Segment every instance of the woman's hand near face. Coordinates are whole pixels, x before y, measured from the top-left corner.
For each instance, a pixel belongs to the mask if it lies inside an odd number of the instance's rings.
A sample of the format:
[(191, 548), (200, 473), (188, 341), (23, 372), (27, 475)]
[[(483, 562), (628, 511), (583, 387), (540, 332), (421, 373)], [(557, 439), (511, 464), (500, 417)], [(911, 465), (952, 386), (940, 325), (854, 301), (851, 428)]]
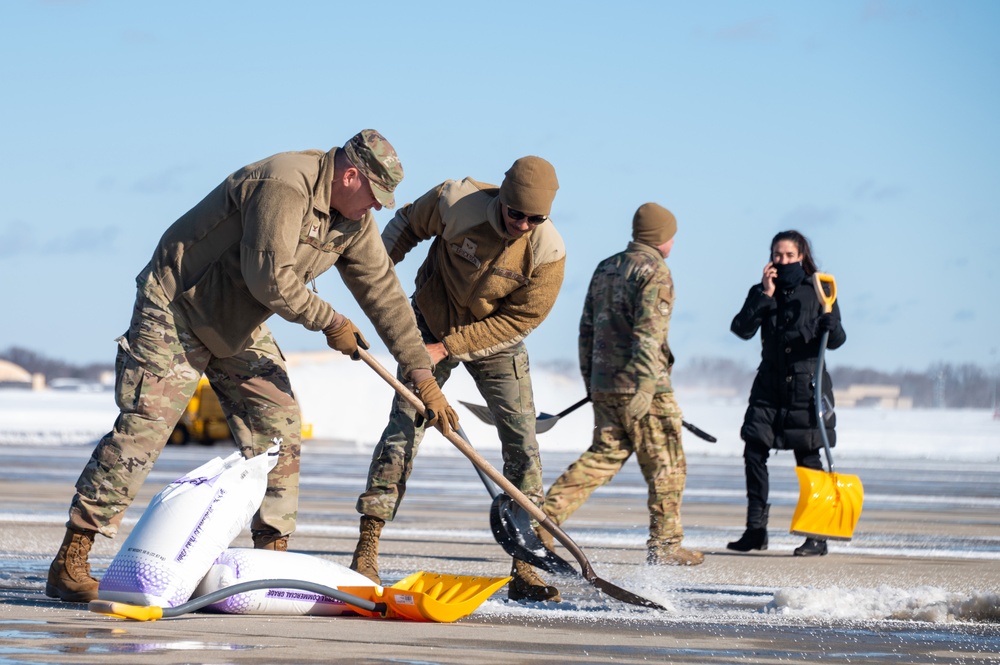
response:
[(764, 267), (762, 279), (763, 293), (772, 298), (775, 290), (775, 280), (777, 276), (777, 270), (773, 262), (770, 262)]

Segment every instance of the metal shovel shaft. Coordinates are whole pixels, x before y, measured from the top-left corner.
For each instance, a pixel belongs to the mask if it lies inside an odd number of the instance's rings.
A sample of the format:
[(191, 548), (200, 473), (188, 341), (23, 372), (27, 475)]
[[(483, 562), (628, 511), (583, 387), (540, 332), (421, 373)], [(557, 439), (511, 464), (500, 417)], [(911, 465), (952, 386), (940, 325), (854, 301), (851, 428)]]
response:
[[(583, 577), (594, 586), (602, 590), (610, 596), (627, 603), (658, 609), (667, 609), (654, 602), (632, 593), (598, 577), (586, 556), (576, 543), (547, 515), (484, 458), (466, 441), (453, 430), (444, 435), (453, 445), (543, 527), (547, 530), (572, 553), (580, 565)], [(425, 408), (420, 399), (364, 349), (358, 348), (359, 357), (374, 370), (420, 413), (425, 415)]]
[[(555, 415), (543, 412), (536, 415), (536, 433), (543, 433), (554, 427), (560, 418), (591, 401), (589, 395)], [(488, 407), (462, 401), (458, 402), (468, 409), (482, 421), (492, 425), (496, 424), (492, 414)], [(712, 443), (716, 442), (717, 438), (686, 421), (682, 421), (682, 425), (698, 437)]]

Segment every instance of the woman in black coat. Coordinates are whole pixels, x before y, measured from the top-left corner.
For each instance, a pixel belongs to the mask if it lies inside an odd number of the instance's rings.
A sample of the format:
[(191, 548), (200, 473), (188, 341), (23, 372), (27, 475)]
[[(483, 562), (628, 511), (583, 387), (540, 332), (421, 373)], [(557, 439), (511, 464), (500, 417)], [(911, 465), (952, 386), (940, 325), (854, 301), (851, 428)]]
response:
[[(741, 434), (745, 443), (744, 454), (748, 504), (746, 530), (738, 541), (727, 543), (727, 549), (743, 552), (767, 549), (767, 533), (769, 484), (767, 462), (771, 450), (793, 450), (797, 465), (816, 470), (823, 470), (820, 454), (824, 442), (818, 428), (814, 398), (814, 379), (822, 332), (829, 332), (828, 349), (837, 349), (846, 341), (846, 335), (841, 325), (839, 306), (834, 302), (832, 313), (825, 314), (814, 286), (813, 275), (817, 270), (808, 240), (797, 231), (784, 231), (775, 236), (771, 244), (771, 261), (765, 266), (761, 282), (752, 286), (741, 310), (732, 321), (731, 331), (743, 339), (750, 340), (761, 329), (762, 358), (750, 395)], [(824, 418), (830, 446), (836, 443), (832, 385), (824, 367), (823, 382)], [(827, 555), (826, 541), (808, 537), (793, 553), (797, 556)]]

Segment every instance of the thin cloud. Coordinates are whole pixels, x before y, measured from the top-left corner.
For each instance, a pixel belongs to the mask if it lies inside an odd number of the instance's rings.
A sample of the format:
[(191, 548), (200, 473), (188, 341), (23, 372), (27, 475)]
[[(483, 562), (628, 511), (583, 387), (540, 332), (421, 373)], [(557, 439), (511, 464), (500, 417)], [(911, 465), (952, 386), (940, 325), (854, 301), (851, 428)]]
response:
[(906, 191), (903, 187), (895, 185), (881, 185), (872, 180), (867, 180), (857, 187), (854, 191), (854, 199), (862, 201), (882, 202), (900, 198)]
[(96, 253), (105, 253), (114, 248), (116, 240), (120, 234), (120, 229), (110, 226), (102, 228), (85, 228), (75, 229), (64, 235), (45, 241), (40, 248), (43, 254), (61, 254), (74, 255)]
[(886, 0), (868, 0), (861, 9), (861, 22), (872, 22), (876, 21), (889, 22), (918, 17), (920, 13), (919, 9), (912, 5), (903, 7), (898, 3), (893, 3)]
[(760, 18), (745, 21), (731, 25), (718, 31), (715, 35), (717, 39), (724, 41), (737, 41), (741, 42), (758, 41), (770, 41), (776, 38), (775, 21), (770, 18)]
[(967, 322), (976, 320), (976, 315), (975, 311), (968, 309), (962, 309), (955, 312), (953, 316), (953, 320), (957, 322)]
[(158, 37), (154, 33), (146, 31), (133, 29), (123, 32), (121, 36), (122, 43), (133, 45), (139, 45), (154, 44), (160, 41)]
[(114, 250), (117, 238), (122, 234), (119, 228), (111, 226), (100, 228), (83, 228), (73, 229), (59, 235), (40, 239), (35, 234), (29, 233), (23, 225), (16, 223), (10, 223), (0, 231), (0, 257), (30, 256), (41, 255), (67, 255), (100, 254)]
[(34, 249), (34, 237), (28, 231), (25, 225), (17, 223), (10, 223), (0, 231), (0, 257), (12, 257), (32, 253)]
[(116, 239), (122, 232), (116, 227), (110, 225), (103, 228), (92, 228), (74, 229), (69, 233), (55, 240), (52, 244), (52, 251), (64, 254), (98, 254), (106, 252), (114, 248)]
[(181, 177), (194, 169), (189, 165), (181, 165), (172, 167), (134, 182), (130, 188), (134, 192), (142, 194), (158, 194), (182, 191), (182, 187), (180, 183)]
[(782, 219), (782, 225), (788, 228), (826, 226), (835, 225), (843, 217), (843, 213), (836, 207), (821, 208), (816, 206), (802, 205), (787, 213)]

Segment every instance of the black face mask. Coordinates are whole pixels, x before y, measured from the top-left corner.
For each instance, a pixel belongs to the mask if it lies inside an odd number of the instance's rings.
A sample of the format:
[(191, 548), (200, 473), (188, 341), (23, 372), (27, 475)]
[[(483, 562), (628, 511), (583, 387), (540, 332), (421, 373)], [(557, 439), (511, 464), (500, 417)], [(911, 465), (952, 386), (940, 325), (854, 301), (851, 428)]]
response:
[(804, 281), (805, 277), (805, 273), (801, 262), (787, 264), (780, 264), (775, 266), (777, 271), (776, 285), (782, 289), (787, 289), (796, 286)]

